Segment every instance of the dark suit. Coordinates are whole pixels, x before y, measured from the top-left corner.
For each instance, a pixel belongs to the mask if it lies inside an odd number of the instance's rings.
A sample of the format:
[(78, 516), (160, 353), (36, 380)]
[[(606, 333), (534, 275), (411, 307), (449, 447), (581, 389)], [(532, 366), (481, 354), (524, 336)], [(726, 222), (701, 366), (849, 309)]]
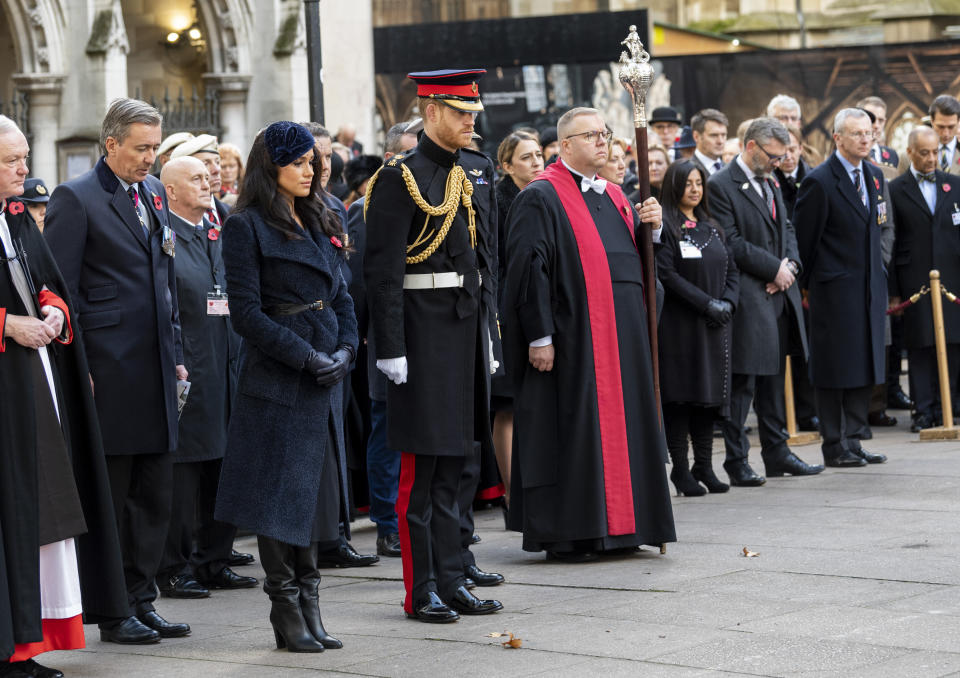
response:
[(881, 247), (882, 227), (888, 216), (887, 201), (883, 199), (884, 179), (881, 171), (866, 160), (860, 164), (868, 201), (864, 207), (845, 168), (835, 154), (809, 173), (800, 188), (795, 214), (801, 258), (805, 262), (800, 284), (808, 290), (812, 329), (810, 366), (811, 380), (817, 389), (824, 457), (829, 459), (860, 449), (860, 441), (868, 431), (866, 420), (872, 386), (884, 381), (884, 333), (887, 286)]
[(95, 401), (103, 437), (123, 552), (128, 598), (135, 614), (153, 609), (154, 581), (168, 527), (171, 505), (172, 463), (170, 454), (178, 445), (175, 365), (183, 364), (174, 260), (161, 250), (161, 238), (170, 218), (162, 183), (150, 175), (140, 184), (139, 197), (150, 231), (149, 239), (144, 233), (133, 202), (102, 158), (94, 169), (58, 187), (49, 201), (44, 235), (76, 303), (75, 328), (82, 333), (95, 389)]
[(800, 263), (794, 228), (789, 220), (779, 187), (772, 179), (767, 182), (774, 198), (775, 216), (736, 160), (710, 178), (707, 186), (711, 210), (724, 232), (740, 273), (739, 304), (733, 322), (731, 415), (724, 425), (727, 467), (746, 460), (749, 448), (744, 423), (752, 400), (757, 413), (760, 438), (765, 463), (777, 459), (788, 452), (783, 385), (785, 358), (793, 342), (805, 356), (806, 342), (800, 295), (796, 285), (772, 295), (766, 292), (765, 285), (774, 280), (784, 258)]
[[(929, 282), (929, 270), (938, 269), (942, 284), (952, 291), (960, 289), (960, 223), (959, 198), (952, 197), (960, 194), (960, 178), (936, 170), (935, 209), (931, 212), (914, 175), (910, 170), (889, 183), (889, 188), (896, 228), (893, 263), (889, 278), (889, 295), (905, 299)], [(932, 415), (940, 399), (931, 306), (927, 298), (903, 311), (904, 345), (908, 350), (913, 394), (918, 412)], [(957, 388), (960, 377), (960, 307), (945, 301), (943, 311), (952, 397), (955, 409), (957, 405)]]

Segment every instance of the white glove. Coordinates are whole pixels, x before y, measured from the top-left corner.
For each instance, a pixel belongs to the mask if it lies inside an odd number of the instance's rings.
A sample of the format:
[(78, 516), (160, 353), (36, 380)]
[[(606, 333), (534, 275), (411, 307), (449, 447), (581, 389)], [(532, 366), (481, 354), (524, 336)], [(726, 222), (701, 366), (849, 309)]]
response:
[(376, 362), (377, 368), (386, 375), (389, 380), (393, 381), (396, 385), (406, 383), (408, 372), (407, 358), (404, 355), (398, 358), (378, 360)]

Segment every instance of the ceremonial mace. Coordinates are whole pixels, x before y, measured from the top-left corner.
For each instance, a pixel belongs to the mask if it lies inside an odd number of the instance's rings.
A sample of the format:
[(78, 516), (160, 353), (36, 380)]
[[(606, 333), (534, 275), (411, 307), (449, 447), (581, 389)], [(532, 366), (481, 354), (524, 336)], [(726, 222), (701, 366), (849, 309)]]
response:
[[(644, 49), (635, 26), (631, 24), (629, 36), (622, 43), (631, 52), (621, 51), (619, 80), (631, 97), (633, 106), (640, 199), (641, 203), (651, 196), (649, 174), (646, 108), (646, 97), (653, 80), (654, 70), (650, 63), (650, 56)], [(643, 265), (649, 339), (653, 377), (654, 393), (659, 417), (661, 402), (659, 369), (655, 269), (651, 230), (646, 223), (639, 230), (639, 244)]]

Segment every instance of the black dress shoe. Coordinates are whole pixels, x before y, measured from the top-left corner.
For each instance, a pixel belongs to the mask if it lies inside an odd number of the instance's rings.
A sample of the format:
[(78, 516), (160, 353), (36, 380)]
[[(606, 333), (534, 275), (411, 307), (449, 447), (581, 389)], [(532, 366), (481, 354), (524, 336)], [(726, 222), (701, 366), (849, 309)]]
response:
[(811, 465), (806, 463), (799, 458), (792, 452), (787, 452), (778, 459), (769, 462), (765, 461), (765, 471), (767, 477), (780, 477), (788, 474), (794, 476), (798, 476), (813, 475), (821, 473), (824, 469), (824, 465)]
[(255, 559), (253, 555), (248, 553), (242, 553), (232, 549), (230, 557), (227, 561), (227, 565), (230, 567), (234, 567), (250, 565), (254, 563)]
[(19, 665), (26, 662), (0, 662), (0, 678), (30, 678), (30, 674), (21, 670)]
[(473, 580), (468, 577), (465, 577), (463, 586), (465, 586), (468, 590), (476, 588), (477, 584)]
[(449, 606), (461, 614), (468, 615), (481, 615), (494, 613), (503, 609), (503, 605), (498, 600), (486, 600), (480, 599), (470, 592), (464, 586), (460, 586), (454, 593), (451, 599), (447, 602)]
[(459, 621), (459, 614), (441, 600), (438, 594), (434, 592), (429, 592), (425, 598), (416, 602), (412, 613), (406, 612), (408, 618), (428, 623), (449, 623)]
[(136, 617), (131, 616), (109, 627), (100, 626), (100, 633), (101, 641), (122, 644), (150, 644), (159, 642), (162, 634), (146, 625)]
[(10, 662), (9, 665), (13, 671), (11, 674), (0, 673), (0, 675), (7, 676), (16, 676), (18, 671), (22, 675), (29, 676), (33, 678), (64, 678), (64, 674), (59, 670), (43, 666), (32, 659), (20, 662)]
[(471, 538), (471, 544), (476, 544), (481, 542), (481, 538), (479, 534), (474, 533)]
[(881, 411), (882, 412), (872, 412), (868, 414), (868, 422), (871, 427), (892, 427), (897, 425), (897, 418), (892, 417)]
[(591, 551), (554, 551), (548, 550), (546, 553), (546, 560), (555, 561), (566, 563), (581, 563), (594, 561), (599, 559), (598, 553)]
[(486, 587), (495, 586), (504, 582), (504, 578), (501, 574), (484, 572), (475, 565), (472, 565), (465, 568), (464, 575), (473, 580), (477, 586)]
[(819, 431), (819, 419), (816, 415), (798, 420), (797, 425), (799, 431), (812, 432)]
[(931, 414), (924, 412), (919, 412), (913, 415), (910, 431), (916, 433), (923, 429), (934, 427), (936, 425), (933, 417)]
[(878, 464), (883, 463), (888, 459), (885, 455), (878, 453), (872, 453), (862, 448), (858, 448), (852, 452), (865, 461), (870, 464)]
[(337, 548), (325, 551), (318, 554), (318, 567), (325, 568), (334, 567), (341, 568), (369, 566), (380, 561), (378, 555), (360, 555), (348, 542), (341, 542)]
[(378, 537), (376, 542), (378, 555), (389, 557), (401, 557), (401, 547), (398, 533), (393, 533), (382, 537)]
[(159, 633), (162, 638), (173, 638), (186, 636), (190, 634), (191, 630), (189, 625), (185, 623), (170, 623), (153, 610), (142, 612), (138, 615), (138, 619), (144, 624)]
[(766, 481), (765, 477), (756, 474), (746, 461), (741, 461), (730, 465), (724, 464), (724, 468), (730, 479), (730, 484), (734, 486), (747, 487), (753, 487), (762, 486)]
[(913, 401), (909, 398), (899, 385), (897, 387), (888, 391), (887, 407), (890, 409), (911, 410), (915, 406)]
[(228, 567), (223, 567), (219, 572), (211, 577), (202, 580), (202, 584), (212, 589), (230, 589), (253, 588), (258, 585), (258, 580), (253, 577), (239, 575), (234, 572)]
[(209, 597), (210, 593), (209, 589), (200, 584), (192, 575), (184, 574), (170, 577), (163, 580), (158, 580), (158, 587), (162, 596), (170, 598), (197, 599)]
[(830, 456), (824, 455), (824, 462), (827, 467), (859, 467), (868, 465), (866, 460), (850, 451), (844, 450), (838, 455), (834, 455)]

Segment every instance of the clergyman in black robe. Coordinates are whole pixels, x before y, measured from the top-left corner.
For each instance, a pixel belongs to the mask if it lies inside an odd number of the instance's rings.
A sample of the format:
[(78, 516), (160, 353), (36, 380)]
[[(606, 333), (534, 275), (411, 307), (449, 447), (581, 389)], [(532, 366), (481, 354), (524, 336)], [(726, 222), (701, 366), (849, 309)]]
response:
[(643, 544), (659, 545), (676, 540), (665, 470), (666, 450), (653, 388), (641, 258), (634, 237), (642, 221), (659, 226), (661, 209), (654, 199), (644, 204), (638, 216), (618, 186), (596, 179), (596, 170), (605, 163), (607, 154), (605, 123), (594, 109), (572, 109), (558, 122), (562, 161), (551, 165), (519, 194), (509, 214), (505, 300), (505, 359), (515, 387), (515, 429), (509, 528), (524, 532), (523, 550), (548, 552), (548, 557), (579, 561), (593, 558), (597, 552), (628, 551)]

